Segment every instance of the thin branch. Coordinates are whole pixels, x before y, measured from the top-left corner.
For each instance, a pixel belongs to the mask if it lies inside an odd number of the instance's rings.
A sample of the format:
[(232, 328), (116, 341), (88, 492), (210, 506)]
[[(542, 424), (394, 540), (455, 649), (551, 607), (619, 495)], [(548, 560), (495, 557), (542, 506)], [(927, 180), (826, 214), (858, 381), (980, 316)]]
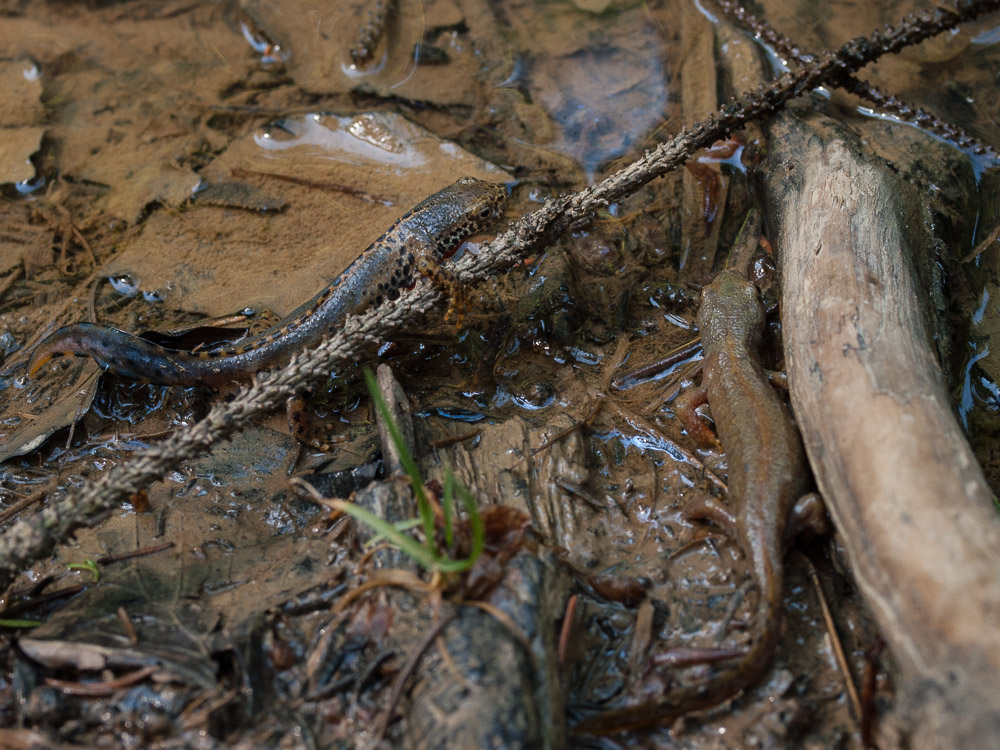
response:
[[(912, 123), (950, 141), (960, 148), (980, 156), (988, 155), (995, 159), (1000, 156), (994, 148), (980, 141), (960, 127), (937, 116), (929, 111), (906, 102), (893, 95), (886, 93), (868, 82), (848, 75), (839, 84), (845, 90), (868, 102), (884, 114), (890, 115), (904, 122)], [(714, 0), (720, 9), (781, 56), (802, 65), (807, 65), (814, 60), (812, 55), (798, 48), (791, 39), (782, 34), (767, 22), (732, 0)]]

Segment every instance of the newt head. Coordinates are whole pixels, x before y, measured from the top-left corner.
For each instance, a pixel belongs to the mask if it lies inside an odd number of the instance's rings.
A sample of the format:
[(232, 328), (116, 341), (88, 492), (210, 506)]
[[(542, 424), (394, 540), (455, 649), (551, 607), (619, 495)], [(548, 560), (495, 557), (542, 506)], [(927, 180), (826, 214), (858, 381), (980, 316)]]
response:
[(723, 270), (702, 292), (702, 298), (697, 317), (699, 330), (703, 339), (717, 341), (726, 338), (736, 338), (755, 343), (762, 334), (765, 319), (765, 315), (757, 288), (737, 270)]
[(489, 227), (505, 212), (509, 198), (507, 187), (503, 184), (489, 182), (471, 177), (463, 177), (434, 196), (452, 201), (453, 205), (461, 207), (466, 223), (474, 227), (475, 232)]
[(427, 238), (435, 238), (439, 255), (444, 255), (470, 236), (491, 226), (505, 212), (508, 201), (508, 192), (505, 185), (481, 180), (471, 177), (464, 177), (427, 198), (419, 204), (401, 220), (410, 230)]

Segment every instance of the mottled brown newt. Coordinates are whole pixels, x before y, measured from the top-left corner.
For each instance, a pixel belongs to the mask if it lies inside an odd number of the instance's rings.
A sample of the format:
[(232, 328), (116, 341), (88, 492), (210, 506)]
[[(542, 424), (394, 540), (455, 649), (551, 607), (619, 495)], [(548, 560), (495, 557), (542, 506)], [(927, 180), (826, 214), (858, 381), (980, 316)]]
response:
[(166, 385), (220, 385), (249, 378), (255, 372), (288, 362), (294, 353), (316, 345), (340, 328), (346, 316), (399, 297), (400, 290), (410, 285), (418, 263), (434, 264), (471, 234), (490, 226), (505, 210), (509, 194), (503, 185), (465, 177), (420, 202), (372, 244), (326, 288), (275, 325), (233, 348), (201, 352), (173, 351), (112, 327), (85, 323), (72, 324), (59, 329), (39, 343), (29, 362), (29, 373), (33, 378), (42, 366), (52, 358), (63, 355), (91, 356), (104, 368), (123, 376)]
[[(650, 701), (597, 714), (578, 724), (577, 731), (605, 733), (656, 724), (687, 713), (713, 707), (754, 683), (769, 665), (781, 631), (784, 545), (793, 510), (807, 488), (808, 468), (801, 439), (790, 412), (768, 383), (758, 352), (766, 318), (756, 287), (737, 271), (722, 271), (704, 291), (697, 318), (704, 351), (703, 385), (720, 440), (727, 457), (729, 498), (740, 503), (735, 515), (720, 504), (704, 502), (689, 506), (688, 516), (711, 519), (727, 530), (739, 543), (749, 561), (758, 593), (755, 617), (758, 629), (751, 647), (736, 662), (700, 683), (673, 687)], [(817, 511), (818, 498), (809, 495), (801, 508), (807, 515)]]

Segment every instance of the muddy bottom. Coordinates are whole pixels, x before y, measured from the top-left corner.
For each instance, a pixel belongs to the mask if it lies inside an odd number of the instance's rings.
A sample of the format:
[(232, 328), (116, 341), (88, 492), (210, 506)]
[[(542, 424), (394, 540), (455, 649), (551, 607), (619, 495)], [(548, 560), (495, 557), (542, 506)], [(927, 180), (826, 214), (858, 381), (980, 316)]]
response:
[[(579, 722), (653, 698), (672, 685), (709, 683), (751, 647), (764, 624), (756, 616), (760, 592), (744, 550), (719, 524), (692, 518), (691, 506), (728, 497), (726, 456), (718, 442), (699, 440), (677, 417), (677, 398), (700, 382), (703, 352), (695, 320), (701, 291), (721, 268), (774, 265), (755, 183), (768, 142), (754, 124), (474, 290), (458, 325), (441, 309), (307, 394), (305, 420), (332, 450), (320, 453), (294, 439), (284, 412), (252, 420), (207, 455), (186, 460), (25, 571), (0, 601), (0, 745), (14, 747), (444, 747), (855, 748), (893, 704), (890, 665), (832, 533), (792, 542), (786, 559), (779, 646), (762, 679), (717, 707), (652, 727), (577, 732)], [(135, 3), (0, 2), (0, 78), (3, 82), (0, 243), (0, 530), (4, 531), (198, 421), (238, 387), (162, 386), (103, 371), (90, 357), (56, 357), (29, 376), (27, 360), (36, 344), (64, 324), (83, 322), (120, 329), (176, 349), (203, 351), (236, 346), (317, 294), (418, 202), (466, 175), (509, 187), (508, 221), (607, 175), (772, 73), (772, 60), (750, 35), (688, 3), (378, 1), (374, 3)], [(928, 49), (882, 63), (874, 75), (989, 141), (994, 126), (955, 102), (981, 89), (986, 22)], [(982, 461), (996, 488), (994, 359), (963, 359), (964, 344), (952, 343), (956, 385)], [(816, 53), (910, 9), (835, 11), (815, 36), (807, 12), (765, 5), (773, 22)], [(385, 365), (397, 381), (395, 420), (404, 426), (431, 508), (424, 519), (361, 374)], [(807, 102), (889, 149), (900, 128), (913, 139), (931, 137), (909, 125), (868, 117), (839, 95)], [(985, 290), (975, 276), (952, 296), (955, 342), (973, 340), (986, 351), (993, 328), (972, 316)], [(767, 369), (783, 369), (776, 298), (760, 351)], [(394, 525), (386, 538), (330, 500), (347, 498)], [(921, 82), (924, 69), (948, 63), (957, 92)], [(457, 250), (473, 254), (495, 227)], [(407, 535), (416, 550), (400, 549), (393, 533)]]

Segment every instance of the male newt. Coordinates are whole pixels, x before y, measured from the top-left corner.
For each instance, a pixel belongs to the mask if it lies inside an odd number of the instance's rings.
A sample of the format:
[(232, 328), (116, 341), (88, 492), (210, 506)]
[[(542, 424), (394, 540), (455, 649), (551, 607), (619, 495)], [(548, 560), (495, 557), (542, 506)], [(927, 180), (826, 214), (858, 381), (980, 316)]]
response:
[(288, 362), (296, 352), (316, 345), (339, 328), (346, 316), (399, 297), (400, 290), (410, 285), (416, 268), (422, 264), (432, 267), (448, 252), (472, 234), (491, 225), (505, 210), (509, 196), (503, 185), (465, 177), (420, 202), (372, 244), (327, 287), (274, 326), (254, 336), (238, 346), (214, 351), (192, 352), (170, 350), (120, 330), (106, 326), (84, 323), (72, 324), (59, 329), (39, 343), (29, 360), (29, 373), (32, 377), (52, 358), (64, 355), (91, 356), (104, 368), (120, 375), (164, 385), (199, 385), (218, 386), (251, 377), (255, 372)]
[(755, 612), (759, 630), (751, 647), (737, 662), (702, 683), (673, 687), (650, 701), (609, 711), (587, 718), (574, 729), (580, 732), (605, 733), (651, 725), (717, 705), (755, 682), (769, 665), (781, 632), (784, 542), (793, 511), (811, 515), (822, 509), (815, 495), (804, 496), (809, 470), (801, 440), (788, 409), (769, 385), (758, 354), (766, 316), (755, 287), (735, 270), (722, 271), (704, 291), (697, 318), (704, 351), (703, 386), (727, 460), (729, 496), (741, 504), (735, 515), (718, 503), (702, 502), (688, 507), (688, 516), (712, 519), (738, 540), (751, 566), (759, 598)]

